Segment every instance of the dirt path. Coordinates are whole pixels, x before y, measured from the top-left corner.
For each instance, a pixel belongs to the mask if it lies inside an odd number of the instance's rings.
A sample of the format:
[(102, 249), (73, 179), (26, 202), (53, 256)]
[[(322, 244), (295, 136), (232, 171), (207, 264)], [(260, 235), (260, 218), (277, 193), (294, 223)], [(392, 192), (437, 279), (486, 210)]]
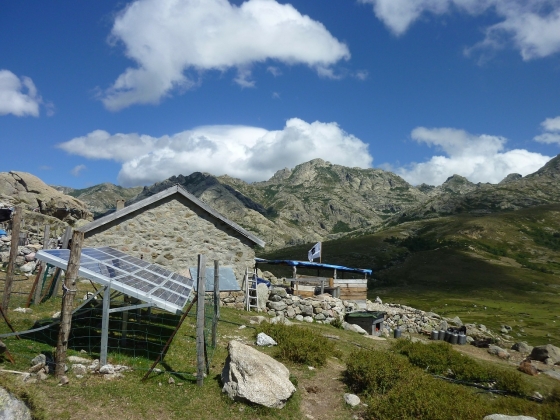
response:
[(301, 409), (304, 419), (328, 420), (345, 419), (351, 419), (353, 415), (350, 410), (345, 407), (343, 398), (346, 391), (345, 386), (342, 380), (345, 367), (341, 361), (334, 358), (330, 358), (325, 367), (318, 369), (313, 377), (300, 380), (298, 388), (301, 390), (302, 396)]

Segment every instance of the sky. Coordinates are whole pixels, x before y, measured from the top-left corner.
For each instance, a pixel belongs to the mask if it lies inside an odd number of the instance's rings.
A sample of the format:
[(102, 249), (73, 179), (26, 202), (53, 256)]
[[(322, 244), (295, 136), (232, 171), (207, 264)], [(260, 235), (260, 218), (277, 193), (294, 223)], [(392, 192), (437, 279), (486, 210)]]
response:
[(120, 1), (22, 0), (0, 3), (0, 171), (30, 172), (49, 184), (82, 188), (108, 181), (126, 187), (151, 184), (171, 176), (199, 171), (236, 177), (249, 182), (268, 180), (275, 172), (317, 158), (345, 166), (391, 170), (413, 184), (439, 185), (455, 173), (474, 181), (497, 183), (510, 173), (531, 174), (560, 152), (560, 0), (245, 0), (150, 0)]

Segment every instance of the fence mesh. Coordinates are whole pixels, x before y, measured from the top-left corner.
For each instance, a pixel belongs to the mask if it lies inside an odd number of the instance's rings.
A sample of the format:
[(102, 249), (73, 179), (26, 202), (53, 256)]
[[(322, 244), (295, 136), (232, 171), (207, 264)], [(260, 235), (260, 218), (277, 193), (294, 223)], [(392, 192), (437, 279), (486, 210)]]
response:
[[(26, 313), (20, 312), (15, 308), (25, 308), (35, 277), (15, 274), (9, 308), (6, 314), (14, 329), (23, 333), (18, 341), (14, 335), (6, 337), (11, 331), (7, 323), (0, 318), (0, 338), (15, 359), (29, 361), (40, 352), (51, 358), (58, 338), (59, 324), (59, 315), (62, 299), (60, 294), (54, 294), (49, 297), (49, 284), (52, 290), (54, 270), (50, 270), (47, 277), (40, 276), (45, 297), (39, 305), (30, 304), (31, 311)], [(137, 370), (147, 370), (156, 358), (161, 354), (166, 343), (179, 323), (180, 316), (155, 308), (142, 308), (109, 313), (108, 363), (125, 364)], [(68, 346), (69, 353), (85, 353), (94, 359), (99, 358), (101, 350), (102, 316), (103, 312), (103, 291), (84, 305), (85, 300), (102, 288), (86, 280), (78, 280), (78, 291), (74, 304), (74, 311)], [(163, 361), (158, 368), (178, 373), (196, 373), (196, 308), (193, 308), (176, 336)], [(207, 348), (207, 364), (211, 363), (215, 348), (212, 344), (212, 324), (214, 320), (214, 304), (213, 293), (205, 293), (205, 323), (204, 336)], [(143, 303), (114, 291), (111, 295), (111, 309)], [(4, 290), (5, 272), (0, 272), (0, 289)]]

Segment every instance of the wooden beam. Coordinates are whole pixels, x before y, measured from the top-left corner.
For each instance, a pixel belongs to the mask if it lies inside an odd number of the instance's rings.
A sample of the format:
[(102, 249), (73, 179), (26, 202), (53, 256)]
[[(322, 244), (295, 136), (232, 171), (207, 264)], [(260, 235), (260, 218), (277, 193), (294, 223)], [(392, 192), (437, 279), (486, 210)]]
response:
[(72, 240), (72, 245), (64, 282), (60, 325), (56, 353), (56, 363), (55, 374), (58, 379), (64, 375), (66, 358), (66, 353), (68, 345), (68, 340), (71, 327), (72, 315), (72, 309), (76, 292), (76, 282), (79, 270), (81, 250), (84, 238), (84, 233), (75, 231), (73, 235)]
[(198, 263), (197, 308), (196, 348), (197, 352), (197, 386), (203, 386), (203, 382), (206, 369), (205, 356), (205, 342), (204, 337), (205, 315), (204, 311), (205, 299), (205, 269), (206, 271), (205, 262), (205, 256), (198, 254)]
[(215, 348), (217, 344), (217, 328), (218, 322), (220, 315), (220, 296), (219, 273), (219, 261), (214, 259), (214, 289), (213, 293), (214, 303), (214, 316), (212, 326), (212, 346)]
[(13, 282), (15, 263), (17, 257), (18, 251), (19, 235), (22, 216), (22, 206), (16, 206), (12, 215), (12, 222), (11, 243), (9, 259), (5, 280), (4, 292), (2, 302), (2, 308), (5, 315), (8, 312)]

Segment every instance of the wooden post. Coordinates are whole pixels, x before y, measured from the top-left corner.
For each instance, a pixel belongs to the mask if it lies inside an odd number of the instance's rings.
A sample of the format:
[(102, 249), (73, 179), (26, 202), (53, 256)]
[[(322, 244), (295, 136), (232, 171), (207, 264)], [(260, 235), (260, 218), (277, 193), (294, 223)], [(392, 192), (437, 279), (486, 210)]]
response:
[(100, 367), (101, 367), (107, 364), (107, 352), (108, 342), (109, 320), (110, 298), (111, 289), (110, 288), (110, 282), (105, 288), (103, 298), (102, 326), (101, 336), (100, 357)]
[(64, 290), (62, 301), (61, 317), (59, 333), (56, 351), (56, 363), (55, 374), (58, 379), (64, 375), (66, 358), (66, 352), (68, 345), (68, 340), (71, 327), (72, 313), (73, 304), (76, 293), (76, 281), (80, 264), (80, 258), (82, 245), (84, 237), (84, 232), (74, 231), (72, 241), (72, 246), (70, 253), (63, 290)]
[(215, 348), (217, 344), (217, 327), (220, 314), (220, 296), (219, 273), (219, 261), (215, 259), (214, 264), (214, 289), (213, 293), (214, 301), (214, 316), (212, 326), (212, 346)]
[(196, 338), (197, 360), (197, 386), (203, 386), (204, 375), (206, 370), (205, 361), (205, 342), (204, 337), (205, 315), (204, 311), (205, 299), (205, 256), (198, 254), (198, 268), (197, 291), (197, 319)]
[(13, 213), (12, 219), (11, 245), (8, 265), (5, 280), (5, 285), (2, 303), (2, 307), (4, 314), (8, 313), (9, 302), (11, 294), (13, 281), (13, 273), (14, 271), (16, 258), (18, 253), (18, 249), (20, 225), (22, 217), (22, 206), (16, 206)]
[[(46, 250), (49, 248), (50, 234), (50, 225), (47, 224), (45, 227), (43, 241), (43, 249)], [(39, 304), (40, 303), (42, 288), (42, 283), (43, 282), (39, 281), (36, 287), (33, 301), (35, 305)], [(41, 262), (41, 270), (45, 269), (46, 264), (45, 262)]]

